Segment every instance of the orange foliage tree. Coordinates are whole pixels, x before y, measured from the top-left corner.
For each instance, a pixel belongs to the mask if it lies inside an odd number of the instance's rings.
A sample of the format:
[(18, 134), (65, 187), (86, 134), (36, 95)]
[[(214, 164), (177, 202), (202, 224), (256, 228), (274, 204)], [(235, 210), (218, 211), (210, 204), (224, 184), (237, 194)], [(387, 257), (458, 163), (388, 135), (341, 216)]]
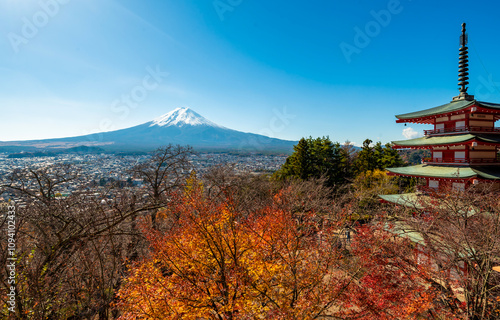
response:
[[(176, 223), (162, 232), (145, 227), (144, 231), (151, 244), (151, 256), (129, 266), (129, 274), (118, 294), (119, 301), (116, 305), (122, 312), (121, 319), (281, 319), (313, 319), (335, 314), (338, 310), (333, 306), (352, 279), (342, 270), (343, 262), (339, 240), (334, 231), (338, 226), (332, 222), (326, 223), (313, 213), (298, 215), (274, 205), (258, 212), (241, 214), (232, 206), (230, 194), (224, 201), (214, 201), (204, 195), (202, 185), (191, 182), (185, 192), (174, 197), (169, 207), (159, 217), (176, 216)], [(278, 195), (276, 201), (281, 202)]]

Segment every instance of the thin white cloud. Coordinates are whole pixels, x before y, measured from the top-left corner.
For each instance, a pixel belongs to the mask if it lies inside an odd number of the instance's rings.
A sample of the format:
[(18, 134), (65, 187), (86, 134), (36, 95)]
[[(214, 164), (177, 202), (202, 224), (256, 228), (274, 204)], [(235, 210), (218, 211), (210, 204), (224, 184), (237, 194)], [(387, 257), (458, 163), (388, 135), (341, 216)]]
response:
[(402, 134), (405, 138), (410, 139), (411, 139), (419, 137), (420, 134), (414, 129), (410, 127), (403, 129)]

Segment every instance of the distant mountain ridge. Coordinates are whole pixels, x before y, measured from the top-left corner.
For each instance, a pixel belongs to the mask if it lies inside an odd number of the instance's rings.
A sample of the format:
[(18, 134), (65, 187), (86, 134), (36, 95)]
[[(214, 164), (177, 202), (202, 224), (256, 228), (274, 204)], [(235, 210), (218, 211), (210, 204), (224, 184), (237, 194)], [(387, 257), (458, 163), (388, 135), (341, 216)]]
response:
[(0, 142), (0, 147), (11, 147), (11, 146), (43, 149), (66, 148), (82, 146), (99, 147), (107, 151), (144, 151), (151, 150), (160, 146), (169, 144), (192, 145), (196, 150), (205, 151), (233, 151), (256, 152), (291, 152), (297, 141), (282, 140), (261, 135), (242, 132), (224, 127), (210, 121), (189, 108), (176, 108), (176, 109), (141, 125), (119, 130), (74, 137), (38, 140), (22, 141)]

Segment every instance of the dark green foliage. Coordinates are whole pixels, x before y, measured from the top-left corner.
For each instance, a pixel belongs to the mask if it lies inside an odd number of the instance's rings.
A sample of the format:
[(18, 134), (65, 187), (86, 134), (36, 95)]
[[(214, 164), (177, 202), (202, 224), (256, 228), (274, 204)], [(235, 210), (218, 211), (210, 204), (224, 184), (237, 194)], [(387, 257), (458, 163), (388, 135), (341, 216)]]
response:
[(382, 146), (381, 142), (377, 142), (372, 148), (372, 140), (366, 139), (363, 143), (363, 147), (358, 153), (354, 163), (354, 171), (356, 176), (369, 170), (372, 171), (376, 169), (383, 170), (386, 168), (404, 166), (405, 162), (401, 158), (397, 150), (394, 150), (389, 143), (384, 146)]
[(369, 170), (371, 171), (378, 167), (377, 166), (374, 148), (370, 146), (373, 140), (367, 139), (363, 142), (362, 150), (358, 153), (354, 163), (354, 169), (356, 176), (360, 174)]
[(293, 154), (288, 157), (284, 165), (275, 173), (274, 177), (279, 180), (284, 180), (288, 178), (294, 178), (304, 180), (322, 177), (326, 179), (327, 186), (340, 186), (345, 184), (354, 177), (369, 170), (372, 171), (376, 169), (384, 170), (389, 167), (398, 167), (406, 164), (401, 158), (398, 151), (393, 149), (390, 144), (382, 145), (380, 141), (373, 146), (371, 146), (373, 140), (367, 139), (363, 142), (363, 148), (358, 152), (348, 142), (342, 146), (337, 142), (333, 143), (328, 137), (318, 138), (314, 139), (311, 137), (307, 138), (302, 138), (294, 148)]
[(339, 143), (334, 143), (327, 137), (313, 139), (312, 136), (308, 138), (302, 138), (296, 146), (294, 146), (294, 151), (292, 155), (288, 157), (285, 163), (280, 170), (275, 173), (275, 177), (279, 180), (283, 180), (289, 178), (295, 178), (305, 180), (312, 178), (318, 178), (325, 177), (327, 186), (332, 186), (345, 183), (346, 173), (350, 171), (346, 167), (348, 164), (347, 155)]
[[(379, 169), (383, 169), (388, 168), (405, 166), (406, 164), (400, 156), (399, 152), (397, 150), (393, 149), (391, 143), (386, 143), (383, 149), (383, 151), (381, 156), (381, 160), (379, 163)], [(377, 145), (382, 143), (378, 142), (377, 141)]]

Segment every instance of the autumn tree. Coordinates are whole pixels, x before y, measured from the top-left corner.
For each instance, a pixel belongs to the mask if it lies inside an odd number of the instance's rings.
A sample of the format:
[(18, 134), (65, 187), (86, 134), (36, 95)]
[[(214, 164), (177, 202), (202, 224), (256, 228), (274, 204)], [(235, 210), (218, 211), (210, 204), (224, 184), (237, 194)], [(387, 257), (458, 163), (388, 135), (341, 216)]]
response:
[(390, 223), (381, 223), (359, 227), (351, 245), (353, 258), (350, 262), (362, 269), (361, 275), (351, 286), (343, 297), (342, 312), (342, 317), (348, 319), (446, 319), (452, 319), (453, 314), (439, 304), (439, 292), (431, 284), (430, 280), (434, 274), (430, 263), (420, 263), (416, 254), (413, 243), (407, 237), (395, 236)]
[[(175, 227), (160, 233), (146, 227), (144, 232), (150, 240), (152, 248), (151, 256), (130, 266), (128, 278), (119, 293), (120, 302), (116, 306), (123, 312), (122, 319), (200, 319), (244, 319), (248, 318), (287, 319), (315, 319), (335, 314), (334, 304), (353, 277), (346, 277), (342, 265), (342, 252), (339, 246), (339, 239), (335, 232), (337, 222), (320, 223), (314, 213), (305, 214), (299, 223), (292, 213), (272, 205), (262, 210), (243, 215), (234, 208), (230, 193), (224, 201), (213, 201), (205, 195), (201, 186), (196, 183), (190, 183), (189, 191), (174, 197), (171, 205), (161, 216), (176, 215), (180, 219)], [(283, 192), (275, 196), (277, 202), (283, 202)]]
[[(167, 201), (164, 196), (170, 191), (182, 186), (186, 178), (190, 173), (193, 168), (189, 158), (195, 153), (192, 148), (188, 146), (175, 145), (169, 144), (154, 151), (150, 159), (136, 165), (130, 170), (131, 174), (138, 178), (143, 179), (149, 193), (150, 199), (156, 206)], [(156, 212), (154, 209), (150, 214), (154, 226), (156, 226)]]
[(257, 210), (261, 210), (272, 203), (272, 194), (275, 187), (268, 175), (262, 174), (257, 175), (251, 172), (246, 172), (236, 171), (235, 164), (229, 163), (222, 163), (224, 164), (215, 165), (209, 168), (202, 177), (205, 188), (206, 196), (213, 201), (225, 201), (229, 193), (232, 198), (232, 203), (236, 210), (249, 214)]
[(399, 189), (398, 182), (398, 178), (393, 176), (389, 176), (386, 171), (377, 169), (372, 170), (368, 170), (359, 174), (354, 180), (352, 186), (352, 195), (356, 201), (359, 213), (364, 212), (370, 213), (370, 211), (377, 207), (380, 201), (379, 195), (388, 194), (393, 194), (398, 193)]
[(70, 183), (75, 183), (81, 185), (85, 184), (82, 176), (80, 176), (75, 168), (68, 164), (61, 164), (59, 165), (54, 165), (37, 168), (32, 167), (21, 169), (16, 169), (11, 172), (8, 177), (9, 183), (1, 187), (14, 192), (33, 201), (39, 202), (49, 207), (56, 199), (55, 194)]
[(181, 186), (192, 169), (190, 161), (190, 156), (194, 154), (193, 148), (186, 146), (174, 145), (170, 144), (154, 151), (150, 159), (134, 166), (130, 172), (137, 177), (143, 179), (147, 186), (151, 197), (156, 202), (160, 202), (162, 195), (175, 188)]
[(432, 262), (436, 271), (433, 276), (435, 286), (441, 293), (447, 297), (445, 304), (457, 314), (462, 314), (465, 319), (497, 319), (500, 315), (500, 303), (498, 299), (500, 292), (500, 273), (493, 271), (493, 267), (499, 264), (500, 250), (500, 213), (498, 209), (498, 193), (484, 185), (467, 189), (466, 191), (448, 190), (434, 194), (430, 197), (421, 197), (418, 204), (422, 209), (418, 211), (419, 219), (411, 219), (406, 215), (397, 217), (410, 228), (421, 235), (425, 242), (425, 250), (427, 255)]
[[(25, 206), (16, 208), (16, 301), (15, 319), (73, 319), (92, 318), (107, 319), (113, 314), (110, 305), (114, 297), (114, 291), (121, 285), (122, 265), (129, 255), (127, 244), (133, 231), (129, 224), (131, 215), (146, 212), (155, 207), (139, 204), (133, 195), (115, 190), (116, 200), (107, 201), (107, 189), (100, 193), (95, 190), (74, 193), (67, 197), (59, 198), (54, 197), (55, 193), (67, 183), (79, 184), (82, 191), (87, 187), (85, 181), (78, 179), (78, 168), (54, 165), (49, 167), (29, 168), (14, 172), (12, 176), (12, 183), (4, 187), (24, 202)], [(5, 291), (10, 287), (3, 271), (0, 276), (0, 298), (4, 303)], [(1, 233), (0, 238), (2, 266), (6, 266), (5, 234)]]

